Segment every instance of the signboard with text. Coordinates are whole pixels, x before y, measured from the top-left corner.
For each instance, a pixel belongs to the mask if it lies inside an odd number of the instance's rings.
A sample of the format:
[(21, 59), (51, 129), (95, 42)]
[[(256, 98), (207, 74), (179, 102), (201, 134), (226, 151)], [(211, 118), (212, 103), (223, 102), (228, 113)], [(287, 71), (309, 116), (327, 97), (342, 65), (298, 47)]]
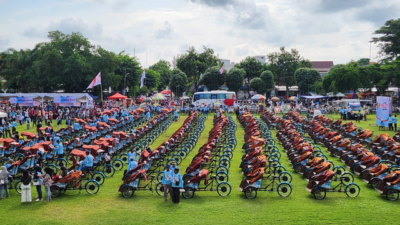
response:
[(376, 114), (376, 124), (380, 126), (388, 126), (388, 124), (389, 118), (392, 112), (391, 111), (391, 98), (389, 97), (379, 96), (377, 97)]
[(9, 99), (10, 103), (13, 104), (33, 104), (33, 98), (31, 97), (13, 97)]
[(71, 103), (76, 102), (76, 97), (54, 97), (54, 103)]

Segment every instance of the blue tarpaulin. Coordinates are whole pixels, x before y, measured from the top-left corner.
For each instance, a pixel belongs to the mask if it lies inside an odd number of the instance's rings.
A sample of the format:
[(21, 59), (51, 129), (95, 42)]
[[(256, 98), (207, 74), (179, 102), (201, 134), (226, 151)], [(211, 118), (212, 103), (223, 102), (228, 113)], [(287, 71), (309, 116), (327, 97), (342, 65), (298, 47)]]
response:
[(94, 99), (97, 99), (99, 97), (95, 96), (94, 96), (90, 94), (88, 95)]

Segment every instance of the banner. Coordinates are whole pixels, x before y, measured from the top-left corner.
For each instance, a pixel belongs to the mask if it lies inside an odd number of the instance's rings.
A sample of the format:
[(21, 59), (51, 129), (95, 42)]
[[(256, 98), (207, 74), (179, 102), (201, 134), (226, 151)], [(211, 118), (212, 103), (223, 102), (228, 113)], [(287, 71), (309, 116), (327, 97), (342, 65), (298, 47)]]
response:
[(391, 98), (389, 97), (377, 96), (376, 115), (376, 124), (380, 126), (388, 126), (388, 121), (391, 114), (392, 113), (391, 108)]
[(33, 104), (33, 98), (31, 97), (13, 97), (9, 99), (10, 103), (13, 104)]
[(59, 103), (59, 106), (62, 107), (72, 106), (76, 107), (80, 107), (81, 105), (81, 103), (79, 102), (66, 102), (62, 103)]
[(76, 97), (54, 97), (54, 103), (72, 103), (76, 102)]

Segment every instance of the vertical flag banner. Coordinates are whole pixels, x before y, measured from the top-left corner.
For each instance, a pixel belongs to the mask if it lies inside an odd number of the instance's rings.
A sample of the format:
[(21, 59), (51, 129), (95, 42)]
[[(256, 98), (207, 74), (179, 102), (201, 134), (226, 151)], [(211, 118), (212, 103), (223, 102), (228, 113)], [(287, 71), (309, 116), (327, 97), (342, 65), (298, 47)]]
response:
[(144, 87), (143, 86), (144, 80), (146, 77), (145, 70), (144, 70), (141, 76), (141, 83), (140, 88)]
[(224, 72), (224, 67), (222, 66), (220, 70), (220, 74), (223, 74)]
[(392, 112), (391, 111), (391, 98), (389, 97), (377, 96), (376, 116), (376, 124), (380, 126), (382, 125), (387, 127), (389, 118)]
[(87, 88), (88, 89), (92, 89), (94, 86), (101, 85), (101, 72), (99, 72), (94, 79), (89, 85)]

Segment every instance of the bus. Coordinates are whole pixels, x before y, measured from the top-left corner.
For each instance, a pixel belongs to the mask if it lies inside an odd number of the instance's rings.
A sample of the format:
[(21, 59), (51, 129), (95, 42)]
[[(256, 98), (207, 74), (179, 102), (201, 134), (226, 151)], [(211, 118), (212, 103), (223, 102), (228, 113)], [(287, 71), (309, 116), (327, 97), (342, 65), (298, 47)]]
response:
[(220, 106), (227, 105), (233, 105), (236, 100), (236, 97), (235, 92), (222, 90), (217, 90), (219, 91), (198, 92), (194, 93), (193, 97), (192, 102), (193, 105), (198, 106), (202, 104), (207, 104), (205, 105), (213, 104), (217, 102), (218, 102), (222, 105)]

